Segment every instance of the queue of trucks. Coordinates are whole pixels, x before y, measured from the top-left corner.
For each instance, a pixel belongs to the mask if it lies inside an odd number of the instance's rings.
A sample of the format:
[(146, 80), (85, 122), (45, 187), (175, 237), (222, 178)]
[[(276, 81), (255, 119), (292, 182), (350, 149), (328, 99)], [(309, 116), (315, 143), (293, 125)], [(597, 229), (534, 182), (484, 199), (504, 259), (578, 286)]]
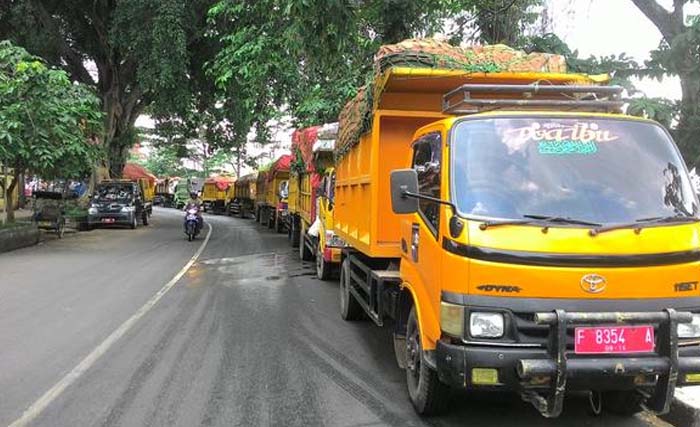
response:
[[(430, 415), (446, 408), (450, 389), (517, 392), (547, 418), (560, 416), (567, 393), (587, 392), (593, 412), (607, 411), (630, 415), (646, 409), (659, 414), (669, 411), (676, 387), (700, 384), (700, 258), (697, 198), (689, 179), (687, 168), (668, 132), (656, 122), (623, 114), (622, 88), (609, 85), (607, 77), (537, 70), (478, 72), (466, 70), (393, 66), (379, 69), (374, 82), (343, 110), (331, 157), (316, 143), (321, 126), (298, 130), (293, 137), (291, 171), (270, 170), (257, 172), (257, 219), (280, 232), (285, 228), (302, 261), (316, 259), (318, 278), (329, 279), (338, 270), (340, 316), (349, 322), (364, 319), (393, 329), (393, 347), (398, 365), (406, 371), (407, 394), (419, 414)], [(357, 121), (362, 105), (370, 106)]]

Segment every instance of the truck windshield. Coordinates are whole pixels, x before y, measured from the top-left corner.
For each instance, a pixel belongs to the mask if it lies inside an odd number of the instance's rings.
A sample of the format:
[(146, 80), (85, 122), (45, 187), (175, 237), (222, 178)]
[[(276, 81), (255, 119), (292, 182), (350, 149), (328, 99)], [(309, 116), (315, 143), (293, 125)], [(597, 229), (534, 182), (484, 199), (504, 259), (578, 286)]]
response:
[(97, 187), (95, 198), (100, 201), (120, 202), (122, 203), (130, 201), (133, 196), (133, 187), (129, 185), (119, 184), (104, 184)]
[(465, 120), (455, 126), (452, 144), (452, 196), (460, 214), (468, 217), (506, 219), (519, 219), (529, 215), (567, 218), (604, 224), (624, 223), (659, 217), (695, 216), (698, 210), (697, 203), (685, 166), (673, 142), (661, 127), (652, 123), (620, 119), (586, 118), (529, 117)]

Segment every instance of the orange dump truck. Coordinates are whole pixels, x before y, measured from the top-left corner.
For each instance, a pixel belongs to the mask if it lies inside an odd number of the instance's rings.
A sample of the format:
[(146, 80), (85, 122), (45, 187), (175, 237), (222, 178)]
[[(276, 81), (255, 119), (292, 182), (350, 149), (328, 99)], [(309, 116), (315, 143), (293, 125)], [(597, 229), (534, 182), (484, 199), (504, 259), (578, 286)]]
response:
[(290, 154), (279, 156), (263, 174), (259, 172), (258, 181), (257, 215), (258, 221), (279, 232), (283, 232), (285, 228), (287, 209), (288, 185), (291, 162), (292, 158)]
[[(394, 65), (376, 67), (375, 81), (342, 111), (336, 148), (335, 231), (349, 245), (343, 252), (340, 282), (340, 313), (346, 321), (366, 316), (379, 325), (393, 318), (394, 348), (398, 365), (405, 369), (408, 394), (418, 414), (430, 414), (444, 409), (450, 389), (518, 392), (547, 418), (561, 414), (565, 395), (573, 391), (588, 393), (593, 409), (632, 414), (645, 408), (660, 413), (668, 411), (676, 387), (700, 383), (700, 232), (698, 206), (683, 159), (667, 131), (659, 123), (622, 114), (621, 88), (601, 85), (602, 77), (569, 74), (551, 65), (525, 69), (490, 66), (489, 72), (406, 67)], [(561, 59), (540, 54), (541, 64)], [(480, 58), (480, 52), (471, 52), (464, 61)]]
[(341, 250), (344, 244), (335, 234), (333, 228), (333, 192), (334, 186), (333, 149), (337, 132), (337, 122), (298, 130), (292, 135), (292, 151), (294, 156), (289, 183), (288, 220), (287, 226), (292, 247), (298, 247), (300, 259), (309, 261), (315, 259), (317, 275), (321, 280), (328, 280), (337, 270), (339, 265)]
[(253, 173), (244, 176), (238, 179), (235, 184), (233, 200), (232, 198), (229, 211), (231, 215), (240, 215), (241, 218), (246, 218), (249, 214), (255, 210), (257, 173)]
[(230, 202), (232, 198), (235, 181), (234, 177), (224, 176), (215, 176), (206, 179), (202, 188), (202, 196), (203, 208), (205, 212), (225, 213), (229, 207)]
[(138, 182), (139, 185), (144, 198), (143, 202), (144, 208), (149, 217), (152, 215), (156, 189), (156, 183), (157, 179), (155, 175), (154, 175), (144, 167), (134, 163), (127, 163), (124, 168), (122, 176), (124, 180), (128, 180)]

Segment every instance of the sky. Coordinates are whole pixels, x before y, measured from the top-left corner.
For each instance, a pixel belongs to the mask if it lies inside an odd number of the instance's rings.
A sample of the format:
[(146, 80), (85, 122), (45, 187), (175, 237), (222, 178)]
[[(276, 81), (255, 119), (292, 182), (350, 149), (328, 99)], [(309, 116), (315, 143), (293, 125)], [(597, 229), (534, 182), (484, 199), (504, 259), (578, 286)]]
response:
[[(563, 18), (553, 24), (553, 30), (573, 49), (578, 49), (581, 57), (588, 57), (589, 55), (602, 56), (624, 52), (641, 63), (649, 57), (649, 52), (658, 47), (662, 37), (658, 30), (630, 0), (550, 0), (554, 15)], [(679, 100), (681, 96), (680, 84), (677, 78), (665, 78), (662, 83), (648, 78), (638, 82), (637, 87), (650, 97), (665, 97)], [(700, 3), (687, 5), (686, 14), (700, 14)], [(670, 11), (672, 8), (672, 0), (656, 0)]]

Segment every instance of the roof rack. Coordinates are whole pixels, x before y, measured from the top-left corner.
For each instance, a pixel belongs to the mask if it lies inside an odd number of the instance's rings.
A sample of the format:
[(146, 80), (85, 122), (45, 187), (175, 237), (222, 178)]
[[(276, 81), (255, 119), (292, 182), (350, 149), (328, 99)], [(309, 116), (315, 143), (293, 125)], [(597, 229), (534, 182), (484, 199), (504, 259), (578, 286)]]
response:
[[(479, 112), (509, 107), (528, 108), (549, 108), (561, 110), (574, 110), (594, 112), (621, 112), (624, 102), (621, 97), (623, 88), (619, 86), (563, 85), (543, 85), (538, 83), (525, 85), (493, 84), (465, 84), (449, 92), (443, 96), (442, 112), (446, 114), (471, 114)], [(485, 94), (475, 98), (471, 94)]]

